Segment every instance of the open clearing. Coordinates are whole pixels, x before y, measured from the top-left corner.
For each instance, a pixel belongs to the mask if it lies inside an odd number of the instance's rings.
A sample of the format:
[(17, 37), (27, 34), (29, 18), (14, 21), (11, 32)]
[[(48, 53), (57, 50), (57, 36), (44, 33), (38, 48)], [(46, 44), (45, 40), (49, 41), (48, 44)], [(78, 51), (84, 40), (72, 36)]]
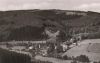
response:
[(79, 45), (74, 47), (66, 52), (67, 53), (62, 54), (64, 55), (62, 56), (67, 55), (71, 57), (72, 56), (76, 57), (77, 56), (84, 55), (88, 56), (91, 61), (100, 61), (100, 39), (88, 39), (90, 40), (85, 40), (79, 43)]

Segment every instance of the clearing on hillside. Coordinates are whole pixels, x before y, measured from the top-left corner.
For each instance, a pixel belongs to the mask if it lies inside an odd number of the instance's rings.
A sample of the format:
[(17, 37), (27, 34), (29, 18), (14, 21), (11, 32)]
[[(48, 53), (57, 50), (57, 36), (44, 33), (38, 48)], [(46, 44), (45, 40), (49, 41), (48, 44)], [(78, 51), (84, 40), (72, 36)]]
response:
[(91, 39), (89, 40), (85, 40), (79, 43), (80, 45), (74, 47), (63, 54), (63, 56), (66, 55), (70, 57), (74, 56), (74, 57), (82, 55), (84, 55), (88, 56), (91, 61), (100, 61), (100, 39)]

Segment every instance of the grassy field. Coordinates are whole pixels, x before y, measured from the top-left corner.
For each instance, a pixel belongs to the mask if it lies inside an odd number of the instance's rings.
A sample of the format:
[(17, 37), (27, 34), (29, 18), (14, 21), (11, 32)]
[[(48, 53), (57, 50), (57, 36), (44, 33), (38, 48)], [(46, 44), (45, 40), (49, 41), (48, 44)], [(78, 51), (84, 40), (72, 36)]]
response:
[(92, 44), (89, 44), (91, 45), (87, 48), (89, 52), (98, 53), (100, 53), (100, 43), (96, 43)]
[(79, 45), (74, 47), (66, 52), (67, 53), (62, 54), (64, 55), (62, 56), (67, 55), (71, 57), (74, 56), (74, 57), (82, 55), (84, 55), (88, 56), (91, 61), (100, 61), (100, 39), (93, 39), (89, 40), (85, 40), (79, 43)]

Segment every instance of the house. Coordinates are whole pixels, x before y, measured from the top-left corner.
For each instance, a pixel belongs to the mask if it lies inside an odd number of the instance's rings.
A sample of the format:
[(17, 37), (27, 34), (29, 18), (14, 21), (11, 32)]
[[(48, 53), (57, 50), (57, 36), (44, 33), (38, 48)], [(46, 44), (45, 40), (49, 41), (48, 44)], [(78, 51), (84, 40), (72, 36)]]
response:
[(68, 49), (68, 45), (67, 45), (64, 43), (62, 43), (61, 46), (63, 47), (63, 51), (66, 51)]

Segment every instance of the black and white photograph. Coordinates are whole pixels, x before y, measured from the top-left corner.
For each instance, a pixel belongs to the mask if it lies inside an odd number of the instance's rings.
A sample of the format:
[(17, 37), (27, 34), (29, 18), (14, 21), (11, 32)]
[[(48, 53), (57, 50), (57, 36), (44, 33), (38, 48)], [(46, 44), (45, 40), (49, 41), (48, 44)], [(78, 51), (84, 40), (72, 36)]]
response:
[(100, 63), (100, 0), (0, 0), (0, 63)]

